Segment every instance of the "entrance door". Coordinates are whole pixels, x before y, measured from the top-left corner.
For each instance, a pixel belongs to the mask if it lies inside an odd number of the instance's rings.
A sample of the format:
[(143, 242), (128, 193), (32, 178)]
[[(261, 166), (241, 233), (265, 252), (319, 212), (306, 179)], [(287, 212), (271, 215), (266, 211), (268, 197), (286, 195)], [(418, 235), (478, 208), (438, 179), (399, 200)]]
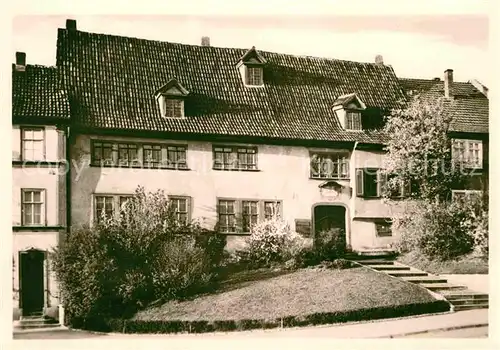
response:
[(314, 219), (315, 233), (323, 231), (327, 231), (331, 229), (342, 229), (345, 233), (345, 213), (346, 209), (342, 206), (326, 205), (319, 205), (314, 208)]
[(44, 275), (43, 271), (44, 261), (44, 252), (36, 250), (30, 250), (28, 251), (20, 252), (20, 298), (23, 315), (29, 315), (33, 313), (42, 311), (44, 303)]

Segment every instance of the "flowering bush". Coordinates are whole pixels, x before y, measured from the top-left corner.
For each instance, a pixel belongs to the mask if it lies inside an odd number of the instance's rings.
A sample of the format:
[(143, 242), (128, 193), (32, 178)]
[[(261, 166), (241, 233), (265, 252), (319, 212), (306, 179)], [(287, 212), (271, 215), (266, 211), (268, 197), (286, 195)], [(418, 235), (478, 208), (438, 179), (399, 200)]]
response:
[(278, 217), (276, 217), (254, 225), (251, 229), (251, 234), (247, 241), (248, 245), (244, 253), (251, 264), (255, 267), (268, 266), (273, 263), (281, 263), (296, 257), (305, 247), (305, 239), (297, 233), (291, 230), (289, 225)]
[(64, 304), (72, 325), (82, 325), (94, 323), (107, 317), (125, 317), (152, 302), (183, 298), (196, 293), (208, 285), (220, 260), (225, 242), (215, 234), (203, 230), (194, 223), (178, 222), (168, 199), (162, 192), (146, 193), (139, 187), (134, 197), (124, 205), (119, 216), (108, 218), (101, 220), (92, 227), (72, 231), (53, 253), (54, 268), (59, 282)]

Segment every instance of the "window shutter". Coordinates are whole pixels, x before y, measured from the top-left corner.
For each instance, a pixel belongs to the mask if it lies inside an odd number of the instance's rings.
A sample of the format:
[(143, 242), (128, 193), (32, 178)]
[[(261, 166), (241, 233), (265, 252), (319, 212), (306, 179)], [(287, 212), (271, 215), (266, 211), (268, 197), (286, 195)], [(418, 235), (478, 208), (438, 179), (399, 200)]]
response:
[(187, 221), (189, 222), (191, 221), (192, 213), (192, 197), (188, 196), (187, 198), (186, 196), (186, 203), (187, 217)]
[(363, 169), (356, 169), (356, 195), (359, 197), (363, 197), (364, 195), (364, 189), (363, 185), (364, 171)]

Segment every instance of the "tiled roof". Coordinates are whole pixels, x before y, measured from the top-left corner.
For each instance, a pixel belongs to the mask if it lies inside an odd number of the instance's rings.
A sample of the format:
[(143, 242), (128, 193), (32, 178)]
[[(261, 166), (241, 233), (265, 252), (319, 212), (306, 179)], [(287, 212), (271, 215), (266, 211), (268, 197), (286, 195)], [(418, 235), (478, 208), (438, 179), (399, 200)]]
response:
[[(489, 101), (487, 97), (475, 88), (473, 84), (466, 82), (453, 82), (451, 88), (451, 92), (453, 96), (452, 111), (453, 120), (450, 127), (451, 131), (459, 132), (480, 133), (488, 133), (489, 107)], [(438, 98), (444, 96), (444, 82), (439, 80), (430, 80), (402, 78), (400, 81), (406, 93), (415, 92), (430, 98)]]
[(13, 121), (20, 122), (24, 121), (35, 122), (54, 120), (69, 120), (70, 116), (70, 110), (67, 93), (62, 89), (62, 84), (58, 71), (55, 67), (48, 67), (37, 65), (26, 65), (25, 71), (16, 71), (13, 64), (12, 77), (12, 117)]
[[(264, 68), (264, 87), (245, 87), (236, 66), (239, 60), (248, 50), (242, 49), (224, 48), (188, 45), (59, 29), (57, 47), (57, 66), (64, 71), (65, 81), (72, 103), (72, 117), (75, 123), (85, 127), (241, 136), (333, 141), (355, 141), (377, 143), (381, 142), (381, 135), (373, 131), (354, 132), (344, 131), (339, 124), (332, 110), (334, 101), (341, 95), (355, 93), (370, 108), (391, 108), (403, 95), (397, 77), (390, 66), (322, 58), (289, 55), (262, 51), (258, 52), (266, 61)], [(186, 119), (163, 119), (160, 114), (153, 92), (174, 78), (189, 91), (185, 104)]]

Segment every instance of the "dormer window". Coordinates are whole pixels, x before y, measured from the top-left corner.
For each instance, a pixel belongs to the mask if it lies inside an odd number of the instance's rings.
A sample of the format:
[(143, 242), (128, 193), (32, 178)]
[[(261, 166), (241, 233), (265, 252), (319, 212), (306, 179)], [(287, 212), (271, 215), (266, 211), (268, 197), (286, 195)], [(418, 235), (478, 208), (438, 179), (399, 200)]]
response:
[(180, 119), (185, 118), (184, 107), (185, 99), (189, 93), (176, 79), (172, 79), (166, 84), (157, 90), (155, 93), (156, 98), (158, 102), (160, 112), (162, 117), (167, 118), (171, 118)]
[(359, 131), (362, 130), (362, 123), (361, 112), (366, 109), (366, 105), (359, 98), (354, 92), (350, 94), (344, 95), (338, 97), (333, 106), (333, 110), (338, 118), (339, 122), (344, 129), (347, 130)]
[(361, 113), (358, 111), (348, 111), (346, 112), (345, 129), (348, 130), (362, 130), (361, 119)]
[(263, 70), (266, 60), (256, 51), (255, 47), (253, 47), (245, 53), (240, 59), (237, 65), (240, 71), (244, 85), (248, 87), (255, 87), (264, 86), (264, 70)]
[(247, 71), (247, 85), (256, 86), (264, 85), (263, 84), (263, 71), (262, 67), (246, 67)]

